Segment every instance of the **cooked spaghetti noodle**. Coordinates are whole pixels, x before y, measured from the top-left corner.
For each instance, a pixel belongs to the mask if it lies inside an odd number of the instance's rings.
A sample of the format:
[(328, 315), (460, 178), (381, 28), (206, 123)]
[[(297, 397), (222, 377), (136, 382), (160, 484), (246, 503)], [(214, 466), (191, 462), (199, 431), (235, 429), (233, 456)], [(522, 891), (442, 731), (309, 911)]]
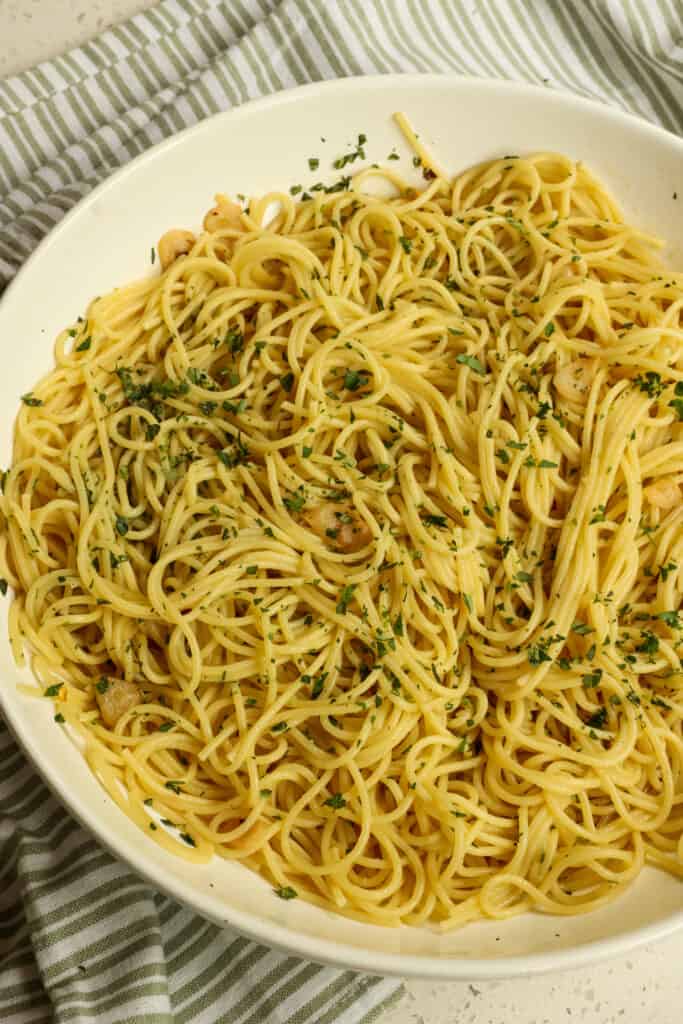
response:
[[(393, 169), (370, 169), (301, 196), (273, 193), (240, 208), (221, 197), (199, 236), (173, 231), (159, 243), (162, 273), (93, 301), (85, 318), (57, 338), (55, 368), (23, 401), (3, 497), (2, 567), (14, 593), (9, 626), (16, 659), (29, 647), (36, 677), (66, 723), (84, 737), (87, 760), (117, 802), (155, 841), (193, 861), (234, 857), (267, 878), (279, 893), (380, 924), (436, 922), (448, 929), (480, 916), (502, 918), (529, 908), (570, 915), (603, 905), (632, 881), (647, 861), (683, 877), (681, 602), (683, 551), (683, 276), (662, 269), (653, 240), (625, 223), (611, 198), (582, 165), (553, 153), (501, 158), (447, 180), (418, 149), (427, 185), (410, 189)], [(383, 198), (370, 185), (378, 177), (392, 192)]]

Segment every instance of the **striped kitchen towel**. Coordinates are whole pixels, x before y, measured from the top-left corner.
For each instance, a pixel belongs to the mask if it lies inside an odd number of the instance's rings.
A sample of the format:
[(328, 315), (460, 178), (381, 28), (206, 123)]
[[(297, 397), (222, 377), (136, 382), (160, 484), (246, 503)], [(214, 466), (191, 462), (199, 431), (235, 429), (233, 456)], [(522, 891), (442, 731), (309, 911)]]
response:
[[(527, 81), (576, 92), (631, 111), (679, 133), (683, 126), (683, 6), (673, 0), (244, 0), (164, 0), (160, 4), (65, 55), (0, 83), (0, 288), (5, 285), (45, 233), (99, 181), (156, 142), (209, 115), (265, 93), (317, 79), (387, 72), (440, 71)], [(149, 887), (111, 857), (68, 816), (40, 782), (0, 722), (0, 1021), (4, 1024), (55, 1022), (239, 1024), (352, 1024), (381, 1018), (387, 1002), (401, 994), (397, 982), (322, 967), (269, 950), (203, 921)]]

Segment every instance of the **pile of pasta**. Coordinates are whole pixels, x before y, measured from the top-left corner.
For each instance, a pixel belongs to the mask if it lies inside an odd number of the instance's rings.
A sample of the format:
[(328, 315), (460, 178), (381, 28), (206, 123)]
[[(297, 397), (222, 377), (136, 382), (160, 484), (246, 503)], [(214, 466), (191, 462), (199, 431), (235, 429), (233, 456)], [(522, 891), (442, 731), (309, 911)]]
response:
[(298, 897), (358, 919), (386, 925), (432, 923), (449, 929), (479, 917), (501, 918), (531, 908), (558, 914), (585, 912), (615, 898), (648, 863), (683, 876), (681, 605), (683, 444), (682, 277), (662, 267), (656, 241), (625, 223), (614, 201), (583, 165), (551, 152), (499, 158), (450, 179), (417, 147), (424, 185), (408, 186), (394, 165), (368, 168), (332, 184), (235, 203), (220, 195), (198, 234), (174, 229), (159, 242), (160, 272), (97, 299), (56, 341), (55, 367), (23, 400), (1, 502), (0, 564), (11, 589), (10, 637), (20, 665), (28, 652), (43, 693), (55, 701), (55, 715), (84, 740), (87, 760), (119, 805), (158, 843), (193, 862), (229, 857), (260, 873), (283, 899)]

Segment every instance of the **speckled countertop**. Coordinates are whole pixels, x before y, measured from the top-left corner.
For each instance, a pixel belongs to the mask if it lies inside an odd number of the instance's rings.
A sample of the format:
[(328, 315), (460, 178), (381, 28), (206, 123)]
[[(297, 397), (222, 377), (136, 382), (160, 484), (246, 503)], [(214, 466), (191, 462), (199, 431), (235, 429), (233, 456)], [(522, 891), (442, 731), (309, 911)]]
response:
[[(405, 998), (385, 1015), (378, 1024), (559, 1024), (578, 1020), (584, 1024), (678, 1024), (683, 1018), (683, 932), (625, 957), (585, 969), (535, 978), (471, 984), (409, 981)], [(151, 0), (0, 0), (0, 77), (11, 74), (87, 40), (106, 27), (152, 5)]]

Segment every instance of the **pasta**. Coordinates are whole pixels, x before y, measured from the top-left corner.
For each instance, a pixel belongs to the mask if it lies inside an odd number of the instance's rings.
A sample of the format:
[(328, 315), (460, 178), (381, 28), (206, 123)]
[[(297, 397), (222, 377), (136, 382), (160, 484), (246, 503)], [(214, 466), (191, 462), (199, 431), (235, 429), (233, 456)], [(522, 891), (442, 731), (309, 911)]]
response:
[(332, 186), (270, 194), (241, 206), (220, 195), (200, 234), (173, 230), (158, 244), (162, 272), (98, 298), (55, 342), (56, 367), (23, 400), (1, 502), (0, 567), (13, 591), (9, 634), (18, 664), (30, 653), (35, 676), (112, 797), (156, 842), (193, 862), (226, 856), (263, 875), (283, 899), (298, 897), (358, 919), (385, 925), (434, 923), (445, 930), (479, 917), (502, 918), (531, 908), (560, 915), (589, 911), (616, 897), (648, 863), (683, 877), (683, 689), (680, 618), (683, 554), (683, 276), (664, 269), (655, 240), (625, 223), (614, 201), (583, 165), (554, 153), (502, 157), (447, 179), (402, 121), (426, 184), (409, 188), (394, 165), (365, 168)]

